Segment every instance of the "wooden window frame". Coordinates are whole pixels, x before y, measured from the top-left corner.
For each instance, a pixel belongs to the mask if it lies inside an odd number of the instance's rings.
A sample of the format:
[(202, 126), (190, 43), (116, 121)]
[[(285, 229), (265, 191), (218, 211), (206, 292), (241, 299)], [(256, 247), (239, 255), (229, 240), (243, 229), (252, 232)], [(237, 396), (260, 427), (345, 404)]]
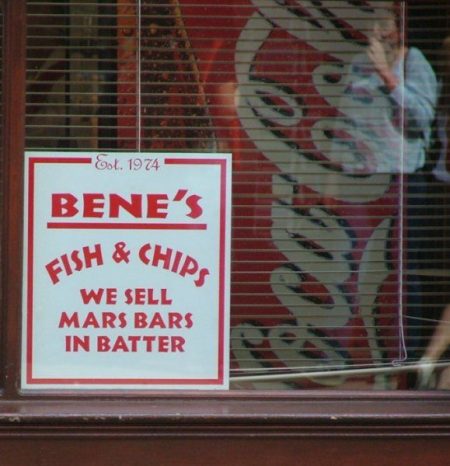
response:
[[(0, 444), (8, 454), (18, 440), (31, 447), (38, 438), (44, 443), (56, 438), (67, 439), (76, 437), (121, 440), (109, 451), (120, 455), (119, 442), (132, 439), (146, 439), (147, 443), (135, 443), (135, 454), (143, 455), (149, 446), (159, 455), (170, 454), (161, 442), (170, 440), (191, 459), (195, 455), (211, 455), (219, 448), (234, 449), (224, 457), (218, 454), (215, 461), (219, 464), (235, 464), (240, 455), (250, 458), (248, 464), (265, 464), (267, 451), (277, 459), (276, 464), (287, 464), (299, 455), (309, 464), (327, 464), (326, 459), (335, 454), (346, 464), (380, 464), (380, 458), (385, 458), (385, 464), (447, 464), (450, 432), (450, 392), (413, 392), (291, 391), (167, 392), (114, 394), (52, 394), (44, 391), (31, 395), (20, 392), (22, 248), (23, 174), (25, 81), (26, 0), (2, 0), (4, 18), (3, 59), (3, 133), (1, 146), (3, 158), (2, 251), (1, 367), (0, 426)], [(63, 455), (65, 444), (62, 440), (55, 449)], [(390, 462), (389, 453), (394, 448), (396, 461)], [(87, 458), (87, 452), (79, 452), (78, 459)]]

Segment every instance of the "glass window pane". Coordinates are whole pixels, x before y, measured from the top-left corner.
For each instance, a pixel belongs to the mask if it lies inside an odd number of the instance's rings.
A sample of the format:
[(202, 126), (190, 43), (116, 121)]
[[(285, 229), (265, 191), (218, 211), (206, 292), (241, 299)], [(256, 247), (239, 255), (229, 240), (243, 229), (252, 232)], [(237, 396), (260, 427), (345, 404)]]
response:
[[(4, 4), (0, 3), (0, 77), (1, 75), (0, 82), (0, 140), (3, 141), (3, 124), (4, 119), (3, 102), (3, 5)], [(4, 170), (3, 161), (3, 147), (0, 154), (0, 194), (0, 202), (1, 212), (3, 212), (3, 174)], [(1, 279), (3, 270), (0, 268), (0, 283), (4, 283)], [(2, 244), (2, 231), (0, 228), (0, 244)], [(3, 291), (1, 284), (0, 287), (0, 300), (2, 295)], [(2, 217), (0, 215), (0, 224), (4, 224)]]
[[(27, 56), (27, 149), (50, 149), (233, 152), (233, 203), (230, 372), (234, 389), (408, 389), (443, 386), (445, 382), (449, 333), (444, 310), (450, 301), (448, 237), (450, 180), (447, 149), (448, 59), (449, 8), (444, 1), (352, 1), (312, 2), (307, 0), (222, 2), (202, 0), (39, 1), (29, 0)], [(438, 363), (432, 373), (424, 366), (425, 358)]]

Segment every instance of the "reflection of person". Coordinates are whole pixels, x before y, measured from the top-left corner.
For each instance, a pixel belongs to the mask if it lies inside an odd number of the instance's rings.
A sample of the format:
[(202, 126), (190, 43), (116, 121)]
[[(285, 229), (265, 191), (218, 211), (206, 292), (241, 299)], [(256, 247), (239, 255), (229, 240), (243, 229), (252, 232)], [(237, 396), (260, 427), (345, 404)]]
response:
[[(438, 128), (441, 143), (439, 159), (433, 173), (437, 179), (449, 183), (450, 179), (448, 156), (450, 130), (449, 125), (450, 91), (450, 36), (447, 36), (442, 43), (441, 52), (442, 61), (440, 69), (442, 89), (440, 98), (438, 113)], [(450, 346), (450, 303), (444, 309), (439, 321), (420, 361), (420, 368), (418, 372), (418, 388), (428, 388), (430, 387), (435, 365)], [(444, 389), (450, 389), (450, 368), (446, 367), (441, 372), (435, 388)]]
[(438, 152), (435, 156), (436, 160), (436, 164), (433, 170), (433, 174), (437, 180), (442, 181), (446, 183), (450, 183), (450, 172), (449, 145), (450, 127), (449, 123), (450, 101), (450, 36), (447, 36), (442, 43), (441, 50), (440, 73), (440, 81), (441, 87), (437, 115), (437, 122), (436, 127), (439, 143)]
[[(423, 170), (430, 141), (437, 102), (438, 87), (435, 73), (422, 52), (414, 47), (404, 46), (398, 19), (393, 11), (386, 10), (374, 24), (366, 53), (356, 55), (350, 66), (348, 84), (345, 92), (347, 96), (348, 115), (352, 120), (354, 143), (354, 160), (345, 161), (343, 169), (355, 173), (377, 173), (398, 174), (399, 188), (406, 198), (399, 197), (399, 203), (405, 203), (404, 215), (400, 210), (400, 223), (404, 225), (406, 253), (405, 272), (407, 315), (407, 335), (408, 357), (415, 359), (420, 356), (418, 350), (422, 343), (421, 319), (422, 315), (421, 285), (418, 274), (420, 250), (424, 248), (427, 238), (424, 220), (428, 215), (426, 204), (426, 177)], [(407, 188), (403, 192), (403, 180)]]
[(400, 31), (393, 13), (385, 16), (375, 23), (366, 53), (357, 55), (351, 64), (348, 85), (346, 91), (349, 100), (347, 113), (352, 119), (357, 145), (361, 148), (358, 159), (346, 163), (345, 168), (349, 171), (389, 173), (413, 173), (424, 167), (426, 150), (428, 146), (437, 98), (437, 81), (434, 71), (420, 50), (414, 47), (408, 49), (402, 44)]
[[(418, 381), (418, 388), (428, 388), (435, 364), (445, 352), (450, 345), (450, 305), (447, 305), (444, 310), (442, 316), (428, 345), (423, 356), (420, 361), (420, 365)], [(436, 388), (445, 389), (450, 389), (450, 369), (447, 368), (442, 371), (440, 379)]]

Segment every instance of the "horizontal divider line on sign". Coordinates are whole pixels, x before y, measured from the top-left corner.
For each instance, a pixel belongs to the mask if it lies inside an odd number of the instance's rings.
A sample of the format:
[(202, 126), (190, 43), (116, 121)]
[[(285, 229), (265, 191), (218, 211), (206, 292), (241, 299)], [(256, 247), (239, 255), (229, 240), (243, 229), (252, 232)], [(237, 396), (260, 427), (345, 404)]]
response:
[(151, 229), (160, 230), (206, 230), (208, 225), (204, 224), (169, 223), (154, 223), (118, 222), (116, 223), (112, 222), (48, 222), (46, 226), (50, 229), (136, 229), (153, 230)]

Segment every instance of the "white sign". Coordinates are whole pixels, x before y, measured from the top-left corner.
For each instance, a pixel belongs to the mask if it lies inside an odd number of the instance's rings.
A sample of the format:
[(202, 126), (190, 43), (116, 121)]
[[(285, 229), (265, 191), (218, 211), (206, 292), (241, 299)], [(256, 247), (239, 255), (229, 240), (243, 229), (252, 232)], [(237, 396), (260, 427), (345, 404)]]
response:
[(28, 152), (26, 157), (24, 251), (23, 329), (22, 387), (28, 389), (222, 389), (228, 387), (229, 317), (229, 282), (231, 154), (176, 153), (126, 153)]

